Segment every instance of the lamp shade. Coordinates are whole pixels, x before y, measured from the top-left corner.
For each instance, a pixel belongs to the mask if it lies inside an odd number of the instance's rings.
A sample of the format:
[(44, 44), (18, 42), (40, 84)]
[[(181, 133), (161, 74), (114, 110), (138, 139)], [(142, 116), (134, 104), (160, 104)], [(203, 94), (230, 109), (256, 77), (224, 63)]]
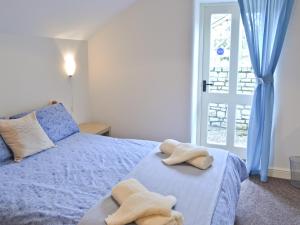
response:
[(70, 54), (66, 54), (68, 55), (65, 55), (64, 59), (65, 63), (64, 65), (65, 71), (68, 76), (73, 76), (75, 74), (76, 68), (76, 63), (74, 57), (74, 55)]

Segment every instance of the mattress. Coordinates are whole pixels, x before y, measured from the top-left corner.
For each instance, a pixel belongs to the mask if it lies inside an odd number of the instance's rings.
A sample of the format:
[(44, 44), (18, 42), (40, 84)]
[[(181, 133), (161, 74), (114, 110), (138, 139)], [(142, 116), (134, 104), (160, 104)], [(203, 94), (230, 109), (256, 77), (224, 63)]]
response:
[[(109, 193), (112, 187), (129, 174), (137, 165), (140, 161), (146, 157), (157, 147), (159, 143), (150, 141), (118, 139), (114, 138), (79, 133), (71, 136), (57, 143), (57, 147), (40, 153), (26, 159), (18, 163), (11, 162), (0, 167), (0, 224), (43, 224), (50, 225), (54, 224), (58, 225), (63, 224), (77, 224), (89, 209), (95, 205), (98, 201)], [(218, 198), (213, 215), (212, 224), (232, 224), (234, 220), (235, 209), (239, 193), (240, 183), (245, 177), (244, 165), (238, 158), (233, 155), (229, 155), (227, 161)], [(226, 221), (229, 223), (218, 223), (221, 221)]]

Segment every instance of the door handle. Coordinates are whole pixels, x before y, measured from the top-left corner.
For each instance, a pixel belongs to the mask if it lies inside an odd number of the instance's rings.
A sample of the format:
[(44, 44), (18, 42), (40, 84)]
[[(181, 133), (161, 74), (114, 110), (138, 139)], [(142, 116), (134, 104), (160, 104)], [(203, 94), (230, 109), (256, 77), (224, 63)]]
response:
[(213, 84), (211, 83), (207, 83), (206, 79), (205, 81), (204, 79), (202, 83), (203, 87), (203, 92), (206, 92), (207, 90), (207, 86), (213, 86)]

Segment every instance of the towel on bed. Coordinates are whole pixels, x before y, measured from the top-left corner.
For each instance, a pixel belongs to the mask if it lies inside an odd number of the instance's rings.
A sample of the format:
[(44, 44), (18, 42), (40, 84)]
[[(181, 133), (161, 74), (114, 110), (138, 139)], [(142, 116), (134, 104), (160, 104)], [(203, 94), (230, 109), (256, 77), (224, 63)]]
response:
[[(121, 206), (119, 210), (114, 214), (106, 219), (106, 224), (121, 224), (116, 222), (122, 222), (130, 220), (135, 221), (137, 225), (183, 225), (183, 218), (182, 214), (170, 209), (176, 204), (176, 200), (173, 196), (169, 196), (165, 197), (158, 194), (149, 192), (142, 184), (135, 179), (130, 179), (121, 182), (113, 188), (112, 192), (112, 196)], [(150, 211), (149, 203), (155, 201), (155, 207), (163, 207), (163, 211), (164, 213), (167, 208), (168, 214), (161, 213), (162, 211), (152, 211), (153, 207)], [(121, 219), (120, 214), (116, 215), (116, 213), (123, 207), (122, 211), (126, 207), (124, 212), (132, 215), (125, 215), (129, 217), (126, 217), (122, 215)], [(156, 200), (158, 200), (157, 196), (162, 197), (164, 202), (169, 201), (168, 205), (161, 204)], [(131, 204), (133, 200), (137, 200), (133, 209)], [(125, 212), (131, 209), (130, 213)], [(141, 209), (140, 206), (145, 207), (146, 208)], [(138, 209), (134, 208), (138, 206)], [(116, 220), (116, 216), (119, 218)]]
[(160, 146), (160, 148), (161, 152), (169, 155), (171, 156), (166, 159), (162, 160), (165, 164), (170, 165), (174, 165), (186, 162), (200, 169), (206, 169), (210, 167), (213, 161), (213, 157), (209, 155), (208, 151), (205, 147), (197, 146), (191, 144), (185, 143), (181, 143), (175, 140), (169, 139), (163, 142)]
[(146, 187), (143, 186), (140, 182), (135, 179), (127, 179), (129, 180), (122, 181), (117, 184), (112, 190), (112, 197), (116, 200), (119, 205), (122, 205), (125, 200), (130, 196), (133, 194), (139, 193), (140, 192), (144, 192), (148, 191)]

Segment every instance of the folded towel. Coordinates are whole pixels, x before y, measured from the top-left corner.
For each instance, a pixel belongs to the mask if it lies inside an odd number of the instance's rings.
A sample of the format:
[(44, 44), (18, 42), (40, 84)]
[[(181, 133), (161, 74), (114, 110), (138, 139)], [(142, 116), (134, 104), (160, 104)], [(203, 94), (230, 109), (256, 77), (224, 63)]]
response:
[(112, 190), (112, 197), (116, 200), (119, 205), (122, 205), (125, 200), (133, 194), (135, 194), (141, 192), (145, 192), (149, 190), (140, 183), (140, 182), (135, 179), (129, 179), (119, 182)]
[(163, 160), (164, 163), (168, 165), (174, 165), (186, 162), (200, 169), (206, 169), (211, 166), (211, 165), (213, 161), (213, 157), (208, 154), (207, 148), (186, 143), (181, 143), (175, 140), (169, 139), (163, 142), (160, 146), (160, 148), (161, 152), (170, 155), (170, 157), (166, 159)]
[(141, 192), (133, 194), (126, 199), (115, 213), (107, 217), (105, 221), (108, 225), (124, 225), (136, 221), (137, 219), (154, 215), (159, 215), (169, 217), (171, 216), (171, 211), (172, 207), (176, 204), (176, 198), (172, 196), (163, 196), (157, 193), (146, 191), (148, 192)]
[(160, 151), (164, 153), (170, 155), (174, 152), (177, 147), (184, 149), (182, 150), (188, 150), (199, 151), (203, 152), (200, 154), (203, 156), (208, 156), (209, 154), (206, 147), (194, 145), (189, 143), (182, 143), (172, 139), (166, 139), (160, 146)]
[(171, 215), (172, 216), (165, 217), (167, 216), (156, 215), (145, 217), (142, 218), (135, 221), (136, 224), (139, 225), (183, 225), (183, 218), (182, 214), (176, 211), (172, 210)]
[(169, 139), (165, 140), (160, 146), (160, 149), (162, 153), (169, 155), (171, 155), (174, 151), (177, 145), (181, 144), (182, 143), (175, 140), (171, 139)]
[[(147, 188), (146, 188), (139, 182), (135, 179), (127, 179), (129, 180), (122, 181), (112, 189), (112, 197), (121, 205), (131, 196), (134, 194), (139, 193), (143, 193), (148, 192)], [(158, 215), (144, 216), (140, 218), (135, 220), (136, 224), (139, 225), (182, 225), (183, 223), (183, 218), (182, 214), (173, 210), (169, 216)], [(174, 204), (175, 206), (175, 201)]]

